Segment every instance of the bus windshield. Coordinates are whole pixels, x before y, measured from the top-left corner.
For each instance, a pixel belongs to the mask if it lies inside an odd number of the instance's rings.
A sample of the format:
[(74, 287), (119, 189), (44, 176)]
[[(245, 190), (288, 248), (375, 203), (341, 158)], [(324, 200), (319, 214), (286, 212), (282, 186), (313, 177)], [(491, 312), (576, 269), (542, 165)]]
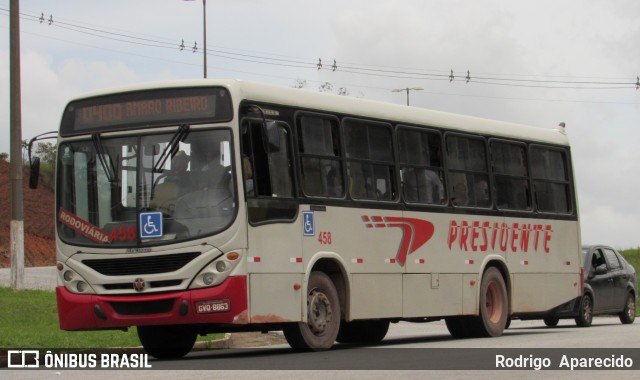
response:
[(235, 187), (233, 181), (231, 131), (227, 129), (192, 130), (176, 139), (176, 132), (111, 138), (95, 138), (61, 143), (59, 147), (58, 172), (57, 225), (60, 238), (70, 244), (107, 247), (136, 247), (162, 244), (211, 235), (220, 232), (230, 225), (236, 213)]

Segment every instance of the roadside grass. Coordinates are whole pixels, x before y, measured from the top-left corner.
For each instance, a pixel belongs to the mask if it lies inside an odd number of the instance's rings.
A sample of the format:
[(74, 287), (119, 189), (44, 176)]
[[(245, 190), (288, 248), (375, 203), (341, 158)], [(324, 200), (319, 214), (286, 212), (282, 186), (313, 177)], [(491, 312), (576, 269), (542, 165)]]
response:
[[(36, 290), (13, 291), (9, 288), (0, 287), (0, 348), (65, 348), (79, 349), (86, 348), (117, 348), (136, 347), (140, 346), (135, 327), (131, 328), (126, 332), (116, 330), (98, 331), (60, 331), (57, 310), (55, 292)], [(198, 337), (198, 341), (208, 341), (221, 338), (224, 334), (213, 334), (202, 337)]]
[[(633, 249), (621, 250), (620, 252), (623, 257), (635, 268), (637, 277), (640, 277), (640, 248), (635, 248), (637, 249)], [(636, 315), (640, 314), (640, 305), (637, 301), (636, 306)], [(635, 288), (638, 289), (638, 286)]]

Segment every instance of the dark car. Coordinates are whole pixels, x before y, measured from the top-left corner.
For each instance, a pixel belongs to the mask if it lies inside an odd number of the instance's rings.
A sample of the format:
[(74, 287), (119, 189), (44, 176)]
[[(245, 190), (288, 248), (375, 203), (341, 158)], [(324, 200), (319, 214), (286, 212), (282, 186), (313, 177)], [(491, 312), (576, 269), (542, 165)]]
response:
[[(581, 327), (587, 327), (591, 325), (593, 316), (606, 314), (619, 316), (620, 320), (623, 324), (630, 324), (634, 322), (636, 311), (637, 279), (635, 270), (617, 251), (610, 247), (601, 245), (592, 245), (582, 247), (584, 274), (584, 292), (580, 303), (575, 310), (574, 317), (577, 325)], [(555, 326), (558, 322), (558, 316), (549, 316), (543, 319), (547, 326)]]

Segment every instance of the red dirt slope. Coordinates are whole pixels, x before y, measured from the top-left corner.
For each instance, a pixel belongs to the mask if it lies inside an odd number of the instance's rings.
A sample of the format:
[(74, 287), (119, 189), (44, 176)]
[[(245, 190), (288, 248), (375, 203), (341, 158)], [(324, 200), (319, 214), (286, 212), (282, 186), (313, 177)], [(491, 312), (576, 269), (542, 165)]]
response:
[[(23, 179), (24, 219), (24, 233), (25, 267), (55, 265), (55, 241), (54, 196), (52, 192), (40, 187), (34, 190), (28, 188), (28, 170), (23, 170)], [(11, 208), (10, 164), (6, 161), (0, 159), (0, 267), (10, 267), (10, 232)]]

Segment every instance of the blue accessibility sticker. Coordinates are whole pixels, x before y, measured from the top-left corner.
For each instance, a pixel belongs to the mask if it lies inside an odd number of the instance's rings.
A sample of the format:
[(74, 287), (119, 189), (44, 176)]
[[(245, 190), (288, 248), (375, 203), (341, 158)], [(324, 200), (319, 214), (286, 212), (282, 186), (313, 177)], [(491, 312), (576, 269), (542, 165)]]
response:
[(315, 236), (314, 214), (313, 211), (304, 211), (303, 214), (303, 235), (306, 236)]
[(157, 238), (162, 237), (163, 233), (162, 212), (141, 212), (139, 216), (140, 236), (141, 239), (150, 238)]

